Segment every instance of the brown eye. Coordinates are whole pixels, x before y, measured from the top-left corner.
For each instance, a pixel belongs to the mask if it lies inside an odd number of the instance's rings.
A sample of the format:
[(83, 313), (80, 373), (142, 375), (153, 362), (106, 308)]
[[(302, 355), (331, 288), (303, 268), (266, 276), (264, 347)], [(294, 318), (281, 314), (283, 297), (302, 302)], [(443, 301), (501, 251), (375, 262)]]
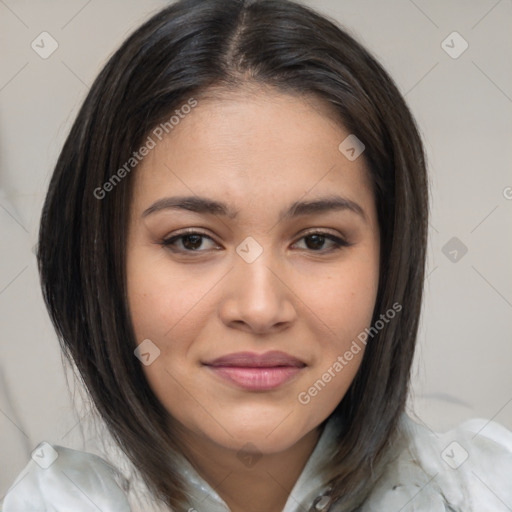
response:
[(201, 235), (197, 235), (191, 234), (193, 235), (185, 235), (181, 237), (183, 245), (187, 250), (195, 250), (199, 249), (202, 244), (203, 240), (201, 239), (205, 238)]
[[(309, 235), (303, 238), (306, 240), (306, 246), (310, 249), (317, 250), (321, 250), (323, 247), (327, 239), (327, 237), (323, 235), (319, 234), (312, 234), (314, 235)], [(307, 242), (309, 241), (310, 243)]]
[[(164, 247), (168, 247), (175, 252), (204, 252), (204, 250), (200, 250), (203, 244), (203, 239), (207, 239), (213, 242), (212, 238), (205, 234), (200, 232), (191, 231), (189, 232), (182, 233), (163, 240), (160, 244)], [(182, 248), (176, 246), (180, 240)]]
[[(307, 240), (306, 244), (306, 248), (315, 252), (329, 252), (351, 245), (343, 239), (329, 233), (323, 232), (311, 232), (301, 238), (302, 239)], [(331, 241), (331, 249), (324, 249), (324, 247), (326, 240)]]

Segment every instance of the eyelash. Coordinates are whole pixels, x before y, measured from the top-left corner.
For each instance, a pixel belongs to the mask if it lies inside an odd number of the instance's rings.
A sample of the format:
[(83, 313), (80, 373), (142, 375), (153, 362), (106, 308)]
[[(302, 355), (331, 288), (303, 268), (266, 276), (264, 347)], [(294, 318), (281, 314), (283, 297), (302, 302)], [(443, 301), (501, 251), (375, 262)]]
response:
[[(158, 244), (165, 248), (171, 248), (172, 252), (185, 253), (201, 253), (206, 251), (200, 250), (192, 250), (172, 249), (171, 246), (175, 244), (176, 241), (187, 236), (196, 235), (209, 239), (215, 242), (210, 236), (204, 233), (193, 230), (187, 230), (171, 237), (164, 239), (160, 242)], [(341, 238), (324, 231), (313, 231), (305, 234), (299, 240), (314, 235), (319, 235), (332, 241), (335, 245), (334, 247), (328, 250), (317, 250), (305, 249), (311, 252), (324, 254), (331, 253), (352, 245), (348, 242)]]

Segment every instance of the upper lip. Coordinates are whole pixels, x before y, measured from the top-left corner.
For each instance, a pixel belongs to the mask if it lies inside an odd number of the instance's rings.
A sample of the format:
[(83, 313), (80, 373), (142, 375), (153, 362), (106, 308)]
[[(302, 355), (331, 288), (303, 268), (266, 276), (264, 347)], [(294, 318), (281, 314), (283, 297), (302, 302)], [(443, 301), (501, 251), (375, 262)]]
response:
[(209, 366), (252, 367), (269, 367), (288, 366), (301, 367), (305, 366), (305, 363), (298, 359), (284, 352), (278, 351), (271, 351), (261, 354), (249, 352), (241, 352), (229, 354), (204, 363)]

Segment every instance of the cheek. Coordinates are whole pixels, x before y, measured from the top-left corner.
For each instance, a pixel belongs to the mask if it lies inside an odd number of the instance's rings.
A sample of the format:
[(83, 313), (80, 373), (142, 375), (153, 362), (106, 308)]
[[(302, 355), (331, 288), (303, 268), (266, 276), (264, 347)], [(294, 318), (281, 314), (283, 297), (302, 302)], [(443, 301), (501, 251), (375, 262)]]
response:
[(367, 251), (356, 251), (342, 263), (314, 283), (312, 279), (301, 281), (301, 293), (308, 308), (307, 317), (311, 323), (309, 327), (314, 337), (316, 348), (316, 359), (311, 373), (302, 385), (297, 396), (298, 402), (308, 410), (312, 417), (326, 416), (332, 412), (346, 393), (356, 374), (362, 361), (366, 347), (365, 340), (365, 331), (371, 324), (378, 289), (379, 263), (375, 250)]
[[(167, 409), (177, 418), (186, 423), (187, 417), (181, 417), (181, 406), (188, 403), (189, 408), (193, 408), (194, 404), (178, 382), (186, 382), (188, 368), (185, 363), (189, 349), (197, 335), (196, 331), (202, 323), (200, 317), (205, 317), (205, 301), (201, 301), (212, 284), (200, 279), (191, 279), (188, 273), (170, 268), (168, 259), (164, 258), (157, 260), (141, 250), (135, 250), (127, 266), (128, 276), (128, 295), (131, 316), (137, 345), (147, 338), (158, 347), (159, 355), (147, 365), (143, 365), (142, 368), (150, 386)], [(175, 404), (179, 404), (178, 411)]]
[(328, 344), (335, 348), (341, 348), (371, 323), (378, 287), (378, 263), (371, 260), (353, 258), (321, 276), (317, 275), (315, 279), (302, 279), (299, 284), (298, 295), (304, 298), (304, 302), (308, 307), (310, 312), (306, 313), (310, 320), (319, 324), (330, 333)]
[(303, 382), (296, 397), (298, 402), (311, 417), (311, 429), (315, 426), (316, 419), (320, 417), (324, 418), (333, 412), (345, 395), (357, 373), (362, 361), (366, 347), (361, 335), (365, 336), (365, 329), (370, 326), (376, 298), (378, 274), (362, 268), (357, 271), (346, 268), (347, 272), (342, 272), (324, 282), (324, 286), (319, 286), (316, 293), (309, 295), (310, 309), (316, 313), (309, 316), (314, 325), (310, 328), (314, 333), (316, 348), (315, 352), (316, 358), (311, 372)]
[(183, 334), (183, 330), (189, 323), (192, 316), (197, 319), (197, 315), (201, 313), (202, 300), (212, 285), (205, 279), (195, 279), (185, 272), (169, 267), (169, 262), (162, 258), (158, 261), (142, 258), (138, 259), (135, 254), (133, 260), (139, 262), (128, 265), (128, 294), (132, 319), (137, 340), (154, 337), (156, 341), (168, 337), (172, 338), (173, 331), (178, 331)]

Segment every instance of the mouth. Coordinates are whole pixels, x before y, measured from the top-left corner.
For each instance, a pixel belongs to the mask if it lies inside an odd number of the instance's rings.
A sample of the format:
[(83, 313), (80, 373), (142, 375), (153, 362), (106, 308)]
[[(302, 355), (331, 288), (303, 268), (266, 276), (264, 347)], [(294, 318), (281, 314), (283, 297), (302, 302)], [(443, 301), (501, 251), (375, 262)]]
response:
[(304, 362), (288, 354), (278, 351), (272, 351), (260, 355), (255, 353), (243, 352), (226, 355), (203, 364), (217, 376), (242, 389), (253, 391), (267, 391), (279, 388), (298, 374), (307, 366)]

